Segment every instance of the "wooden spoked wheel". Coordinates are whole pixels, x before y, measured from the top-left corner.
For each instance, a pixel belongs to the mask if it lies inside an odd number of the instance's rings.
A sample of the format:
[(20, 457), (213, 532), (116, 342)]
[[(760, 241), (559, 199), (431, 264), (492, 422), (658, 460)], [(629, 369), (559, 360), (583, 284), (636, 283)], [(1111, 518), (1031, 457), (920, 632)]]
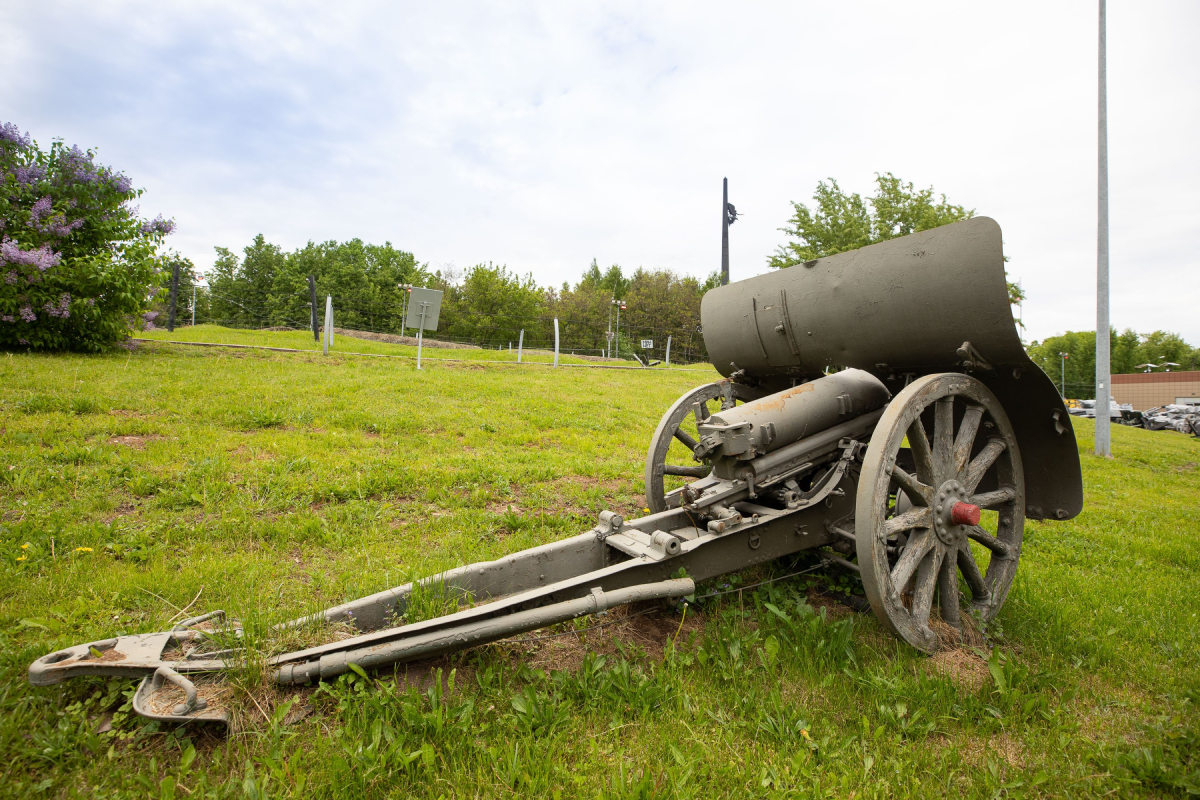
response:
[(738, 403), (756, 399), (759, 394), (749, 387), (727, 381), (722, 381), (701, 386), (682, 395), (663, 416), (651, 440), (648, 450), (645, 471), (645, 490), (647, 506), (653, 514), (680, 506), (681, 490), (685, 484), (710, 474), (712, 465), (695, 459), (694, 452), (697, 445), (697, 424), (708, 418), (715, 410), (731, 408)]
[[(927, 375), (913, 382), (892, 400), (874, 431), (865, 456), (857, 495), (856, 530), (858, 562), (866, 594), (879, 621), (910, 644), (928, 653), (937, 650), (939, 638), (929, 623), (936, 594), (942, 623), (962, 631), (960, 575), (970, 610), (985, 624), (996, 616), (1007, 596), (1018, 565), (1024, 525), (1025, 492), (1019, 450), (1010, 422), (993, 393), (979, 381), (959, 373)], [(897, 463), (906, 444), (911, 454), (912, 474)], [(932, 439), (926, 434), (930, 422)]]

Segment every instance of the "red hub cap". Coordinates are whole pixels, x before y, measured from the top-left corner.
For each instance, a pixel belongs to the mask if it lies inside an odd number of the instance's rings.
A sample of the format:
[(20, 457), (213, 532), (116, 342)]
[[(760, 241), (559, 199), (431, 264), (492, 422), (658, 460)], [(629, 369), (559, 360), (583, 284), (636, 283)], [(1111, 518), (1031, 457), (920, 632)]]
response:
[(981, 514), (981, 509), (979, 506), (963, 502), (957, 502), (952, 506), (951, 513), (951, 520), (953, 524), (974, 526), (980, 524)]

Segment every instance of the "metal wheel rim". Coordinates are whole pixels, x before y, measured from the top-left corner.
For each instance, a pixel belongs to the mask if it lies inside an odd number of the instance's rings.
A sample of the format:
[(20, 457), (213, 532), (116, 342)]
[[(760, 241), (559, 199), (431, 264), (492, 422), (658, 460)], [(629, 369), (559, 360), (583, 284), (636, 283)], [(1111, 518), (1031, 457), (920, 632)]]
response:
[[(985, 623), (995, 618), (1009, 592), (1018, 565), (1024, 524), (1025, 493), (1020, 455), (1011, 425), (1000, 403), (986, 386), (965, 374), (945, 373), (926, 376), (913, 382), (892, 400), (873, 433), (863, 464), (856, 505), (857, 552), (864, 588), (879, 621), (920, 651), (932, 652), (938, 648), (938, 637), (930, 625), (936, 588), (942, 622), (961, 630), (959, 578), (967, 584), (970, 611)], [(967, 502), (997, 513), (995, 537), (979, 526), (955, 525), (946, 518), (954, 502)], [(893, 488), (912, 498), (914, 507), (888, 518), (888, 498)], [(907, 435), (917, 467), (913, 476), (896, 465), (897, 454)], [(987, 571), (981, 573), (969, 543), (976, 542), (991, 551)], [(979, 493), (979, 481), (994, 469), (998, 488)], [(926, 432), (920, 414), (934, 406), (934, 431)], [(954, 424), (956, 403), (965, 407), (960, 423)], [(902, 534), (907, 540), (897, 549)]]
[[(666, 458), (672, 442), (678, 439), (686, 446), (694, 448), (695, 442), (690, 443), (679, 438), (680, 428), (688, 416), (694, 413), (696, 403), (705, 404), (721, 397), (723, 388), (728, 384), (734, 402), (747, 402), (757, 398), (759, 394), (749, 387), (726, 381), (721, 381), (697, 387), (681, 396), (663, 415), (651, 439), (647, 454), (644, 477), (646, 505), (654, 514), (679, 506), (679, 490), (665, 491)], [(679, 476), (697, 479), (707, 476), (711, 471), (711, 466), (699, 461), (692, 474)]]

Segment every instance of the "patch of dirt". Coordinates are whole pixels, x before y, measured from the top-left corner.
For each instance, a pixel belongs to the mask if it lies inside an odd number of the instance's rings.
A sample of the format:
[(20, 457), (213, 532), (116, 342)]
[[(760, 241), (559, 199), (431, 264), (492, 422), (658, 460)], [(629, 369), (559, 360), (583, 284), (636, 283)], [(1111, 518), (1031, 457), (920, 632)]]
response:
[(965, 692), (975, 695), (992, 680), (986, 661), (970, 650), (962, 648), (940, 650), (927, 661), (928, 669), (949, 680)]
[(937, 636), (939, 649), (955, 649), (963, 647), (982, 647), (986, 645), (986, 639), (977, 626), (974, 619), (964, 613), (961, 618), (962, 629), (960, 631), (941, 620), (940, 611), (935, 610), (930, 619), (929, 626)]
[[(246, 445), (242, 444), (228, 450), (231, 455), (244, 457), (250, 455), (252, 449)], [(265, 449), (257, 448), (257, 452), (252, 457), (257, 461), (270, 461), (274, 460), (274, 455)]]
[(686, 643), (691, 633), (701, 631), (705, 625), (702, 615), (690, 609), (682, 622), (679, 616), (664, 610), (656, 609), (647, 614), (638, 613), (645, 610), (632, 606), (624, 606), (593, 618), (591, 624), (605, 626), (563, 635), (558, 630), (537, 632), (497, 643), (518, 651), (529, 666), (549, 671), (558, 670), (575, 671), (582, 663), (585, 655), (589, 652), (612, 656), (618, 655), (622, 647), (640, 649), (650, 660), (661, 660), (665, 649), (678, 633), (677, 643)]
[(123, 501), (115, 510), (114, 512), (102, 518), (103, 523), (110, 526), (115, 520), (122, 518), (138, 509), (137, 505), (128, 501)]
[[(412, 346), (417, 346), (418, 342), (416, 337), (344, 329), (334, 327), (334, 334), (365, 340)], [(455, 349), (482, 349), (476, 345), (443, 341), (427, 338), (423, 338), (423, 347), (428, 348)]]
[(108, 441), (109, 444), (125, 446), (137, 450), (143, 450), (148, 442), (163, 439), (164, 437), (157, 435), (122, 435), (111, 437)]
[(1189, 462), (1172, 468), (1177, 472), (1182, 473), (1196, 470), (1200, 465), (1196, 462)]
[(827, 619), (834, 621), (854, 614), (855, 610), (836, 598), (823, 592), (818, 587), (813, 587), (808, 590), (806, 596), (809, 604), (818, 613), (825, 608)]
[(997, 755), (1013, 768), (1024, 769), (1026, 765), (1024, 744), (1008, 733), (1001, 733), (985, 738), (977, 738), (973, 737), (964, 742), (959, 751), (967, 762), (973, 765), (983, 765), (985, 754), (989, 752)]

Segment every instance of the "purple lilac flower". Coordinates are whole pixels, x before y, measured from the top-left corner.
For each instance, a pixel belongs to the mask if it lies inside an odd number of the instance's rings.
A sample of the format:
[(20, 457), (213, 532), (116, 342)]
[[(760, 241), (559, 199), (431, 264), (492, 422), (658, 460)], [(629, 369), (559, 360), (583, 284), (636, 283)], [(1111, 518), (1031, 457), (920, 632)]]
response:
[(37, 201), (33, 206), (31, 210), (31, 217), (28, 223), (29, 227), (40, 227), (43, 217), (52, 212), (52, 199), (48, 196), (44, 196)]
[(65, 319), (70, 316), (69, 305), (71, 298), (69, 293), (63, 293), (60, 297), (58, 304), (54, 304), (53, 301), (47, 301), (43, 306), (43, 311), (53, 317)]
[(20, 315), (25, 322), (34, 322), (37, 318), (30, 305), (27, 304), (20, 309)]
[(141, 229), (144, 234), (155, 234), (168, 235), (175, 229), (176, 224), (173, 219), (167, 220), (160, 214), (153, 220), (143, 222)]
[(8, 237), (4, 237), (0, 242), (0, 260), (10, 263), (36, 266), (38, 270), (44, 273), (50, 268), (58, 265), (61, 260), (60, 254), (53, 252), (47, 244), (35, 250), (27, 251), (22, 250), (17, 243)]
[(37, 165), (17, 166), (13, 173), (18, 183), (23, 186), (31, 186), (45, 177), (46, 173), (45, 169)]
[(31, 217), (28, 223), (29, 227), (34, 228), (40, 232), (62, 237), (67, 235), (84, 224), (81, 218), (67, 224), (65, 217), (61, 214), (53, 214), (52, 200), (48, 195), (38, 200), (31, 209)]
[(14, 323), (15, 319), (10, 315), (0, 315), (0, 321), (7, 323)]
[(32, 144), (32, 139), (28, 134), (22, 135), (15, 123), (5, 123), (0, 126), (0, 142), (9, 142), (14, 144), (20, 149), (24, 149), (28, 147)]
[(99, 174), (93, 162), (93, 156), (81, 150), (78, 146), (74, 145), (69, 151), (65, 151), (61, 157), (61, 171), (64, 177), (83, 183), (93, 183), (99, 179)]
[(156, 329), (154, 322), (155, 319), (159, 314), (161, 312), (152, 311), (144, 313), (143, 318), (145, 325), (145, 330), (152, 330)]
[(119, 193), (124, 194), (129, 193), (132, 187), (132, 183), (130, 179), (122, 173), (118, 173), (110, 177), (113, 188)]
[(9, 285), (16, 285), (18, 278), (18, 273), (14, 270), (10, 270), (5, 276), (5, 282)]
[(87, 302), (90, 308), (91, 307), (95, 307), (96, 303), (96, 302), (95, 298), (87, 298)]

